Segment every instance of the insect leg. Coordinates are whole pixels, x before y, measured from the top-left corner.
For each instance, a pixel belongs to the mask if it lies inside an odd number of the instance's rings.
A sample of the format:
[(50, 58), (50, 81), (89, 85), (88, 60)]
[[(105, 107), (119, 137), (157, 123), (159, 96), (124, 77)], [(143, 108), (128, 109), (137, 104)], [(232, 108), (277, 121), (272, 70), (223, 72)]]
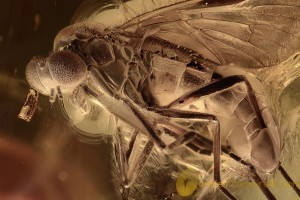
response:
[[(138, 160), (132, 161), (130, 164), (129, 162), (132, 158), (132, 160), (135, 159), (130, 157), (133, 157), (133, 154), (131, 154), (128, 160), (128, 164), (133, 166), (129, 166), (128, 173), (128, 187), (134, 182), (140, 173), (154, 146), (154, 144), (150, 139), (145, 145), (140, 155), (137, 159)], [(141, 140), (137, 139), (136, 138), (134, 146), (137, 146), (132, 148), (138, 148), (140, 141)], [(134, 152), (133, 150), (132, 152)], [(132, 163), (134, 164), (131, 164)]]
[(163, 149), (167, 146), (166, 145), (161, 139), (153, 126), (139, 110), (129, 101), (125, 99), (118, 97), (118, 98), (122, 99), (122, 100), (131, 110), (135, 115), (141, 122), (147, 130), (148, 132), (149, 138), (153, 139), (153, 140), (155, 143), (156, 144)]
[(133, 150), (134, 144), (136, 139), (139, 132), (138, 131), (134, 131), (133, 135), (132, 135), (129, 143), (129, 147), (126, 153), (126, 159), (128, 160)]
[(52, 87), (50, 94), (49, 100), (51, 104), (55, 103), (56, 97), (57, 96), (56, 92)]
[(237, 84), (242, 83), (246, 86), (247, 96), (241, 100), (238, 104), (235, 105), (233, 112), (245, 125), (245, 132), (248, 141), (251, 145), (251, 158), (255, 164), (256, 162), (258, 168), (264, 171), (269, 171), (273, 170), (278, 166), (280, 158), (280, 139), (276, 124), (269, 108), (262, 103), (257, 101), (260, 100), (255, 95), (255, 93), (250, 83), (244, 75), (236, 75), (223, 78), (222, 78), (208, 84), (203, 87), (184, 95), (171, 103), (166, 107), (179, 107), (195, 101), (204, 96), (215, 94), (219, 92), (223, 92)]
[(300, 197), (300, 190), (298, 186), (296, 184), (287, 173), (284, 169), (282, 165), (281, 166), (281, 162), (278, 167), (278, 169), (281, 173), (284, 178), (290, 185), (292, 187), (299, 197)]
[(121, 190), (123, 200), (127, 200), (129, 196), (131, 186), (134, 182), (142, 170), (155, 144), (150, 140), (147, 141), (141, 153), (137, 155), (136, 152), (140, 152), (139, 148), (143, 140), (139, 135), (141, 133), (134, 131), (131, 137), (131, 141), (129, 143), (129, 148), (126, 152), (124, 146), (125, 141), (120, 132), (117, 134), (115, 148), (115, 154), (118, 165), (120, 169), (122, 180), (122, 192)]
[[(104, 98), (113, 98), (114, 100), (121, 101), (123, 102), (133, 115), (135, 115), (142, 124), (147, 131), (146, 134), (148, 134), (149, 138), (153, 139), (153, 140), (159, 147), (164, 148), (167, 146), (164, 143), (159, 137), (151, 123), (149, 121), (143, 114), (139, 109), (137, 109), (133, 102), (125, 98), (124, 98), (119, 94), (111, 90), (107, 83), (109, 83), (107, 75), (101, 70), (97, 70), (91, 69), (90, 74), (91, 78), (93, 78), (93, 82), (98, 84), (95, 85), (102, 85), (101, 90), (100, 90), (96, 92), (87, 87), (84, 88), (86, 93), (87, 94), (97, 99), (99, 99), (101, 95), (102, 96), (104, 91), (106, 97)], [(117, 117), (117, 112), (111, 112), (114, 113)]]
[(221, 148), (221, 144), (220, 127), (218, 122), (217, 131), (215, 132), (213, 145), (214, 161), (214, 168), (215, 166), (214, 175), (214, 179), (216, 183), (217, 183), (220, 190), (231, 200), (236, 200), (236, 198), (222, 185), (220, 173), (220, 160)]
[[(252, 155), (256, 157), (253, 158), (260, 161), (265, 164), (265, 159), (272, 156), (279, 157), (280, 147), (279, 143), (278, 132), (271, 127), (276, 125), (270, 114), (266, 109), (261, 110), (259, 106), (252, 87), (250, 83), (247, 78), (241, 75), (237, 75), (235, 76), (231, 76), (220, 79), (199, 89), (184, 96), (171, 103), (168, 107), (172, 107), (181, 104), (185, 104), (193, 101), (201, 97), (221, 91), (234, 85), (238, 83), (244, 82), (247, 87), (249, 100), (255, 112), (257, 121), (259, 124), (260, 130), (259, 134), (255, 134), (251, 135), (250, 139), (251, 144), (256, 147), (252, 151)], [(284, 169), (280, 163), (278, 163), (278, 169), (286, 180), (297, 194), (300, 198), (300, 190)], [(260, 150), (258, 149), (256, 144), (263, 144), (265, 150), (266, 147), (273, 148), (270, 155), (266, 157), (266, 155), (261, 154)], [(262, 138), (267, 135), (267, 129), (275, 131), (270, 135), (270, 139)], [(250, 125), (255, 124), (255, 120), (252, 120), (247, 127), (251, 133), (255, 128), (251, 129)], [(254, 137), (258, 135), (262, 137)], [(238, 110), (235, 111), (239, 114)], [(275, 165), (276, 161), (275, 159), (274, 163)]]
[(267, 198), (269, 200), (276, 200), (275, 196), (274, 196), (260, 177), (253, 166), (250, 164), (246, 162), (239, 157), (233, 153), (229, 152), (230, 151), (226, 149), (222, 149), (222, 152), (227, 155), (231, 157), (231, 158), (249, 168), (250, 174), (252, 178), (262, 191)]
[(174, 149), (174, 148), (189, 142), (193, 140), (194, 138), (195, 140), (196, 134), (195, 132), (186, 132), (186, 133), (180, 136), (173, 142), (169, 145), (168, 146), (169, 149)]
[(220, 190), (228, 199), (232, 200), (236, 200), (236, 198), (222, 185), (220, 171), (220, 161), (221, 147), (220, 132), (220, 128), (219, 123), (215, 116), (207, 114), (196, 112), (191, 112), (169, 109), (155, 109), (154, 107), (154, 112), (158, 113), (164, 116), (170, 117), (194, 119), (207, 120), (215, 124), (215, 129), (214, 140), (213, 142), (206, 138), (198, 134), (196, 134), (198, 138), (199, 142), (194, 143), (188, 141), (192, 138), (196, 136), (191, 133), (192, 132), (188, 132), (180, 137), (178, 137), (176, 141), (170, 144), (170, 146), (177, 145), (189, 142), (187, 146), (191, 148), (195, 151), (200, 153), (204, 150), (208, 148), (213, 149), (214, 159), (214, 180), (217, 184)]
[[(251, 176), (263, 192), (267, 198), (271, 200), (276, 199), (272, 193), (270, 191), (265, 184), (261, 184), (264, 183), (260, 177), (257, 173), (255, 169), (251, 164), (247, 163), (241, 159), (241, 158), (234, 154), (230, 152), (225, 148), (223, 148), (222, 151), (225, 154), (229, 156), (238, 162), (248, 167), (250, 171)], [(287, 173), (282, 166), (280, 162), (278, 169), (281, 173), (284, 178), (290, 185), (300, 198), (300, 190), (297, 186), (296, 184)]]
[(57, 86), (57, 95), (59, 100), (62, 100), (63, 98), (61, 90), (59, 86)]
[(117, 164), (120, 170), (122, 186), (121, 192), (122, 194), (122, 199), (124, 200), (128, 199), (129, 192), (129, 188), (124, 187), (127, 185), (128, 181), (126, 170), (127, 161), (125, 156), (124, 153), (124, 146), (122, 136), (121, 138), (119, 131), (116, 136), (116, 141), (114, 145), (115, 151), (115, 155)]
[[(166, 107), (174, 107), (187, 104), (196, 100), (204, 96), (216, 93), (222, 91), (235, 85), (239, 83), (245, 83), (247, 87), (249, 102), (252, 106), (254, 111), (261, 130), (266, 130), (267, 126), (259, 107), (258, 103), (253, 90), (247, 78), (241, 75), (234, 75), (236, 76), (231, 76), (219, 79), (199, 89), (185, 95), (179, 98)], [(239, 162), (248, 166), (250, 170), (251, 175), (254, 180), (258, 185), (268, 199), (275, 199), (275, 198), (268, 188), (263, 184), (261, 184), (262, 182), (254, 167), (248, 163), (246, 163), (240, 159), (238, 159), (238, 163)], [(261, 144), (269, 145), (270, 140), (265, 141), (258, 139)], [(215, 158), (218, 153), (217, 146), (214, 146), (214, 150)], [(226, 153), (225, 149), (223, 147), (221, 152)], [(217, 136), (215, 136), (215, 140), (218, 140)], [(218, 174), (214, 177), (218, 179)], [(278, 151), (281, 149), (274, 149)], [(254, 139), (251, 141), (253, 144)], [(264, 163), (264, 161), (261, 162)], [(236, 154), (231, 154), (234, 155)]]
[(261, 114), (257, 101), (250, 83), (248, 82), (247, 78), (241, 75), (233, 75), (235, 76), (231, 76), (219, 79), (214, 82), (210, 83), (205, 86), (185, 95), (184, 95), (171, 103), (167, 106), (169, 108), (186, 104), (194, 101), (204, 96), (216, 93), (217, 92), (224, 90), (233, 86), (236, 84), (244, 82), (247, 86), (248, 90), (248, 95), (257, 115), (259, 121), (263, 127), (266, 127), (265, 123)]

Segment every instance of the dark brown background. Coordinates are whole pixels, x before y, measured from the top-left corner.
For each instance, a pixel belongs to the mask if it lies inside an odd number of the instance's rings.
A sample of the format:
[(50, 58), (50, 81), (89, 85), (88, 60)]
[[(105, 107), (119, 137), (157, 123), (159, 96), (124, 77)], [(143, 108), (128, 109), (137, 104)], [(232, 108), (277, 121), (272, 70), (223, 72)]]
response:
[(39, 106), (31, 122), (29, 123), (16, 118), (25, 100), (29, 87), (25, 79), (25, 66), (34, 55), (46, 56), (51, 52), (53, 40), (58, 31), (68, 25), (75, 10), (83, 0), (5, 0), (0, 3), (0, 199), (9, 199), (54, 200), (81, 200), (115, 199), (112, 188), (111, 179), (109, 172), (110, 167), (109, 160), (110, 145), (104, 143), (96, 145), (87, 144), (79, 141), (71, 132), (71, 126), (65, 121), (56, 119), (55, 108), (51, 108), (47, 97), (40, 97)]

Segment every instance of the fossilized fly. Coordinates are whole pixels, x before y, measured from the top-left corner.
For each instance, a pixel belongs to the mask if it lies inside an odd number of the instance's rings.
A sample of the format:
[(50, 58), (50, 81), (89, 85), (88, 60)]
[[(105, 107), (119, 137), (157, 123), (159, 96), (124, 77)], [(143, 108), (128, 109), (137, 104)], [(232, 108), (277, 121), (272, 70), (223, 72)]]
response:
[[(224, 185), (221, 179), (220, 164), (220, 156), (225, 155), (248, 168), (250, 175), (268, 199), (277, 199), (264, 184), (263, 174), (280, 171), (300, 198), (300, 190), (280, 164), (280, 154), (282, 147), (282, 142), (274, 116), (264, 96), (261, 83), (254, 76), (241, 69), (269, 67), (278, 64), (297, 52), (299, 48), (299, 19), (300, 3), (295, 0), (280, 1), (256, 0), (243, 1), (236, 4), (214, 6), (198, 0), (189, 0), (166, 5), (158, 1), (139, 1), (117, 2), (113, 4), (115, 15), (121, 15), (124, 20), (110, 26), (105, 15), (112, 17), (94, 1), (89, 5), (91, 18), (81, 14), (74, 24), (60, 31), (55, 39), (53, 51), (48, 58), (35, 58), (27, 65), (26, 76), (31, 88), (20, 116), (29, 121), (34, 111), (39, 93), (50, 97), (50, 102), (54, 102), (57, 96), (61, 100), (65, 98), (83, 113), (88, 114), (92, 111), (91, 102), (95, 102), (119, 120), (132, 127), (128, 141), (128, 150), (124, 150), (124, 140), (121, 127), (116, 126), (115, 155), (121, 178), (122, 198), (129, 199), (130, 189), (146, 163), (153, 148), (157, 146), (167, 152), (183, 146), (201, 155), (213, 155), (213, 178), (219, 190), (229, 199), (237, 199)], [(143, 152), (131, 163), (139, 133), (145, 135), (150, 139), (145, 142)], [(204, 132), (200, 127), (206, 127)]]

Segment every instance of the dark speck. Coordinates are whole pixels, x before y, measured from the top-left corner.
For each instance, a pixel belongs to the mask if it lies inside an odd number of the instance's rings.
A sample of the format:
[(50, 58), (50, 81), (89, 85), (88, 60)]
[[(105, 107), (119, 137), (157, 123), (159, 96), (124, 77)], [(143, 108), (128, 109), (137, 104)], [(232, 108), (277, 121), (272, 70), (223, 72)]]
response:
[(200, 71), (205, 71), (204, 67), (198, 62), (194, 60), (192, 60), (185, 66), (190, 67), (196, 69)]
[(222, 77), (223, 76), (217, 73), (213, 73), (212, 78), (213, 79), (221, 79)]
[(297, 59), (299, 55), (300, 54), (296, 54), (293, 58), (293, 60)]
[(155, 76), (152, 74), (151, 73), (150, 78), (151, 80), (155, 80)]

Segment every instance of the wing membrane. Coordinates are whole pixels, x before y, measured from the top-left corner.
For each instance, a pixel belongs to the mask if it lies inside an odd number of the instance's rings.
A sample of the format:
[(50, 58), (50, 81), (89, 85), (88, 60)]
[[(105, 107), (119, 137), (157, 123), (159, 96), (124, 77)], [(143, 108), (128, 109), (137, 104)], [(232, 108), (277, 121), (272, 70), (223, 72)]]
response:
[[(271, 66), (283, 61), (296, 52), (297, 52), (300, 46), (299, 41), (300, 35), (298, 31), (300, 27), (300, 3), (296, 0), (287, 0), (267, 1), (249, 0), (237, 4), (213, 7), (203, 7), (203, 5), (196, 2), (182, 8), (177, 6), (175, 9), (162, 12), (157, 15), (146, 18), (143, 16), (137, 18), (120, 27), (141, 35), (153, 27), (157, 29), (154, 35), (168, 41), (194, 50), (211, 60), (223, 65), (233, 63), (246, 67), (264, 67)], [(189, 36), (189, 39), (184, 36)], [(192, 42), (187, 41), (192, 39)]]
[(152, 35), (170, 42), (195, 51), (218, 64), (223, 65), (232, 63), (249, 68), (273, 66), (285, 60), (298, 51), (300, 44), (299, 40), (300, 36), (299, 30), (300, 26), (300, 2), (297, 0), (249, 0), (234, 4), (221, 6), (209, 5), (205, 5), (205, 2), (200, 0), (171, 0), (167, 1), (149, 0), (113, 1), (104, 4), (94, 0), (88, 0), (78, 11), (73, 20), (75, 22), (100, 23), (109, 28), (114, 28), (121, 31), (133, 33), (141, 41), (145, 34), (152, 31)]

